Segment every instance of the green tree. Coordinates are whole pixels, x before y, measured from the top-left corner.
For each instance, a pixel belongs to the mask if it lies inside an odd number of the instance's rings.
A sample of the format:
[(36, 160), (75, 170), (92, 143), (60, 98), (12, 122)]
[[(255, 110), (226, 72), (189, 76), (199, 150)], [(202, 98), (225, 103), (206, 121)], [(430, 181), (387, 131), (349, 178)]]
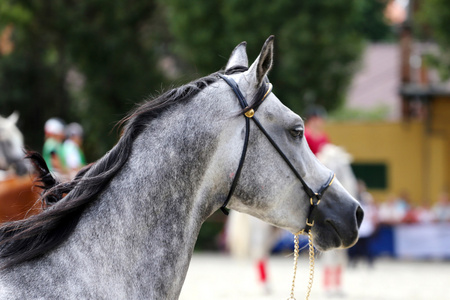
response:
[(166, 4), (170, 30), (176, 41), (174, 51), (190, 64), (202, 75), (225, 66), (229, 54), (235, 45), (244, 40), (248, 41), (248, 50), (250, 59), (256, 58), (262, 44), (269, 35), (274, 34), (276, 38), (276, 57), (274, 69), (270, 75), (276, 94), (287, 104), (296, 111), (300, 111), (309, 103), (321, 104), (329, 110), (337, 109), (343, 101), (344, 94), (354, 70), (354, 64), (362, 50), (363, 38), (358, 27), (360, 16), (363, 10), (363, 1), (351, 0), (319, 1), (315, 0), (293, 1), (288, 0), (268, 1), (250, 1), (236, 0), (220, 1), (198, 0), (189, 1), (177, 0), (167, 0)]
[(366, 1), (361, 1), (362, 8), (362, 12), (359, 16), (359, 19), (357, 25), (357, 29), (364, 37), (370, 41), (375, 42), (386, 41), (390, 41), (394, 39), (394, 35), (391, 27), (388, 23), (385, 17), (384, 13), (389, 0), (370, 0)]
[[(0, 104), (3, 110), (14, 108), (22, 113), (22, 129), (26, 136), (26, 142), (34, 148), (41, 147), (43, 136), (42, 128), (46, 119), (52, 116), (57, 116), (69, 121), (80, 120), (86, 131), (85, 145), (87, 154), (91, 160), (104, 154), (117, 140), (118, 134), (111, 131), (112, 126), (126, 114), (136, 102), (140, 102), (151, 92), (160, 88), (163, 79), (157, 67), (157, 57), (161, 55), (164, 35), (159, 33), (161, 29), (161, 19), (156, 1), (142, 0), (86, 0), (74, 1), (52, 0), (43, 1), (35, 0), (3, 0), (0, 5), (0, 30), (10, 23), (14, 26), (13, 41), (16, 47), (12, 53), (0, 58)], [(74, 88), (73, 80), (81, 82), (80, 86)]]
[(434, 41), (438, 44), (440, 49), (439, 54), (429, 56), (428, 61), (431, 65), (439, 70), (442, 80), (450, 79), (450, 6), (448, 1), (444, 0), (428, 0), (424, 1), (418, 1), (417, 17), (418, 24), (415, 24), (416, 27), (421, 26), (422, 28), (421, 36), (426, 39), (430, 39)]
[[(151, 33), (157, 19), (157, 8), (154, 1), (140, 0), (123, 0), (119, 1), (99, 0), (91, 1), (75, 2), (64, 20), (68, 23), (58, 28), (71, 28), (70, 24), (79, 24), (68, 32), (72, 38), (67, 47), (68, 55), (77, 69), (85, 78), (85, 87), (77, 97), (79, 106), (75, 108), (82, 118), (86, 129), (90, 132), (88, 145), (95, 146), (87, 150), (92, 153), (102, 154), (111, 147), (117, 137), (116, 133), (110, 133), (112, 126), (125, 115), (135, 103), (140, 101), (147, 97), (150, 92), (160, 88), (162, 78), (157, 69), (157, 56), (161, 42)], [(102, 143), (99, 150), (97, 141), (104, 139), (109, 136), (108, 143)], [(58, 34), (62, 37), (67, 36), (63, 30)]]
[(4, 116), (16, 111), (20, 112), (19, 127), (25, 135), (25, 141), (27, 145), (35, 149), (40, 149), (43, 139), (43, 123), (51, 116), (57, 116), (65, 118), (69, 115), (65, 107), (70, 100), (64, 88), (64, 63), (54, 47), (48, 47), (52, 36), (42, 32), (42, 26), (28, 6), (24, 5), (18, 1), (1, 1), (0, 6), (0, 33), (8, 26), (13, 29), (12, 42), (14, 46), (11, 53), (0, 55), (0, 114)]

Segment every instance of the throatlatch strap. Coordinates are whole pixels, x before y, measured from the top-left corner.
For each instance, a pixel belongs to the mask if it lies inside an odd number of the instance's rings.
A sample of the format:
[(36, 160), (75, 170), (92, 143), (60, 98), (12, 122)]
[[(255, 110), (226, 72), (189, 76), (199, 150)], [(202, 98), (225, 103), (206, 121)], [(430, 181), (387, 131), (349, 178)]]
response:
[(226, 208), (226, 207), (232, 196), (237, 185), (238, 180), (240, 176), (244, 162), (247, 151), (249, 138), (250, 128), (250, 122), (248, 118), (246, 118), (246, 129), (244, 141), (244, 145), (243, 149), (239, 163), (238, 168), (236, 172), (231, 186), (229, 192), (225, 201), (220, 209), (226, 215), (230, 214), (229, 213), (229, 212)]
[[(230, 214), (226, 208), (233, 194), (240, 176), (245, 159), (247, 151), (250, 131), (250, 121), (248, 117), (245, 117), (245, 134), (243, 150), (241, 156), (237, 170), (234, 176), (233, 181), (226, 199), (221, 208), (219, 209), (226, 215)], [(245, 98), (240, 91), (239, 87), (235, 81), (225, 76), (218, 74), (233, 90), (238, 99), (240, 104), (243, 109), (247, 107), (248, 104)]]

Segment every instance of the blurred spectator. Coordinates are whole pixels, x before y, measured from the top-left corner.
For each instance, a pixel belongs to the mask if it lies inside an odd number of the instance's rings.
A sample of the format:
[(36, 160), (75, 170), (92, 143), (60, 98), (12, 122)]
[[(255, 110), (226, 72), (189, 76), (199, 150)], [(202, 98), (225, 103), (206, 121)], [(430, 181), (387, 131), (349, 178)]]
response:
[(377, 228), (378, 222), (377, 206), (376, 208), (372, 195), (367, 191), (365, 183), (359, 179), (358, 186), (358, 199), (364, 211), (364, 217), (359, 230), (359, 240), (353, 247), (349, 249), (349, 266), (356, 266), (357, 258), (363, 258), (367, 259), (369, 266), (372, 266), (374, 257), (369, 247), (370, 241)]
[(433, 212), (428, 204), (424, 204), (423, 206), (419, 206), (417, 209), (417, 218), (419, 223), (431, 223), (435, 221), (436, 219), (434, 212)]
[(77, 173), (86, 163), (84, 154), (82, 150), (83, 134), (83, 129), (81, 125), (77, 123), (71, 123), (65, 128), (66, 136), (66, 140), (63, 144), (65, 163), (67, 167), (69, 174), (69, 178), (74, 178)]
[(433, 222), (435, 218), (433, 213), (426, 204), (425, 206), (410, 207), (410, 208), (406, 213), (402, 220), (402, 223), (407, 223), (411, 224), (416, 223), (429, 223)]
[(410, 203), (411, 203), (410, 198), (407, 192), (406, 191), (402, 191), (399, 196), (396, 200), (395, 202), (398, 210), (404, 214), (406, 214), (409, 209), (411, 208)]
[(320, 106), (311, 106), (306, 110), (305, 117), (305, 137), (311, 150), (315, 154), (317, 154), (325, 144), (329, 143), (329, 139), (324, 129), (325, 127), (326, 112), (324, 108)]
[(398, 198), (391, 196), (385, 202), (380, 205), (378, 213), (379, 221), (384, 224), (394, 225), (400, 223), (404, 218), (408, 209), (406, 205)]
[(64, 122), (60, 119), (56, 118), (52, 118), (47, 120), (44, 127), (45, 133), (45, 141), (43, 146), (43, 150), (42, 154), (50, 170), (60, 176), (66, 174), (66, 169), (63, 149), (62, 144), (65, 136), (64, 131)]
[(447, 192), (442, 192), (439, 196), (438, 200), (434, 206), (433, 205), (432, 210), (436, 219), (436, 221), (441, 222), (450, 222), (450, 205), (449, 196)]

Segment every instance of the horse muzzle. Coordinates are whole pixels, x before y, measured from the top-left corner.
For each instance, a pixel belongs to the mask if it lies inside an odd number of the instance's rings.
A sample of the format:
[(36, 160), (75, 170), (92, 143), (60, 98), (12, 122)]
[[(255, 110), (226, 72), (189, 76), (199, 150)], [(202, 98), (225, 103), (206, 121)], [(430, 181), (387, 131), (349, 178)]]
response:
[(328, 205), (319, 206), (315, 220), (315, 224), (312, 229), (314, 234), (314, 241), (317, 248), (323, 251), (335, 248), (348, 248), (354, 245), (358, 239), (358, 230), (364, 217), (364, 213), (358, 202), (352, 199), (350, 203), (342, 204), (335, 207), (331, 207)]

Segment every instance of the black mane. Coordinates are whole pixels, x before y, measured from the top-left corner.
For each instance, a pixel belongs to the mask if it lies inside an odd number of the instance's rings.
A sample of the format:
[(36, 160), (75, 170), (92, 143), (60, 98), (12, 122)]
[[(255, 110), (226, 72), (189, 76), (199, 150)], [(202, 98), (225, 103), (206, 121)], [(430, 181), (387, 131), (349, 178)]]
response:
[[(150, 121), (157, 118), (161, 113), (177, 103), (190, 99), (206, 87), (218, 80), (217, 72), (206, 77), (202, 78), (180, 87), (170, 90), (153, 100), (145, 102), (139, 106), (118, 124), (125, 124), (122, 136), (116, 145), (104, 156), (96, 162), (83, 168), (72, 181), (64, 183), (59, 182), (52, 177), (45, 163), (37, 153), (30, 153), (29, 157), (34, 164), (40, 176), (39, 185), (44, 191), (40, 199), (45, 209), (42, 213), (23, 220), (6, 223), (0, 226), (0, 259), (4, 260), (0, 264), (0, 268), (6, 268), (32, 259), (40, 256), (60, 245), (68, 238), (77, 225), (81, 215), (88, 205), (93, 202), (127, 161), (131, 152), (133, 142), (142, 132)], [(265, 92), (265, 87), (261, 86), (251, 103), (259, 105), (258, 101)], [(226, 71), (225, 74), (231, 74), (245, 71), (245, 67), (236, 67)]]
[(116, 145), (106, 155), (96, 162), (86, 167), (80, 171), (73, 181), (65, 183), (60, 183), (51, 176), (46, 165), (39, 160), (39, 155), (33, 152), (29, 155), (38, 171), (40, 178), (40, 187), (44, 188), (41, 200), (45, 209), (42, 213), (23, 220), (6, 223), (0, 226), (0, 257), (3, 261), (0, 267), (5, 268), (40, 256), (64, 242), (74, 230), (83, 211), (101, 192), (127, 161), (131, 151), (133, 142), (151, 120), (156, 118), (165, 110), (175, 104), (189, 99), (193, 97), (206, 87), (218, 80), (217, 74), (213, 74), (177, 88), (170, 90), (153, 100), (145, 102), (139, 106), (127, 117), (120, 123), (126, 123), (122, 136)]

